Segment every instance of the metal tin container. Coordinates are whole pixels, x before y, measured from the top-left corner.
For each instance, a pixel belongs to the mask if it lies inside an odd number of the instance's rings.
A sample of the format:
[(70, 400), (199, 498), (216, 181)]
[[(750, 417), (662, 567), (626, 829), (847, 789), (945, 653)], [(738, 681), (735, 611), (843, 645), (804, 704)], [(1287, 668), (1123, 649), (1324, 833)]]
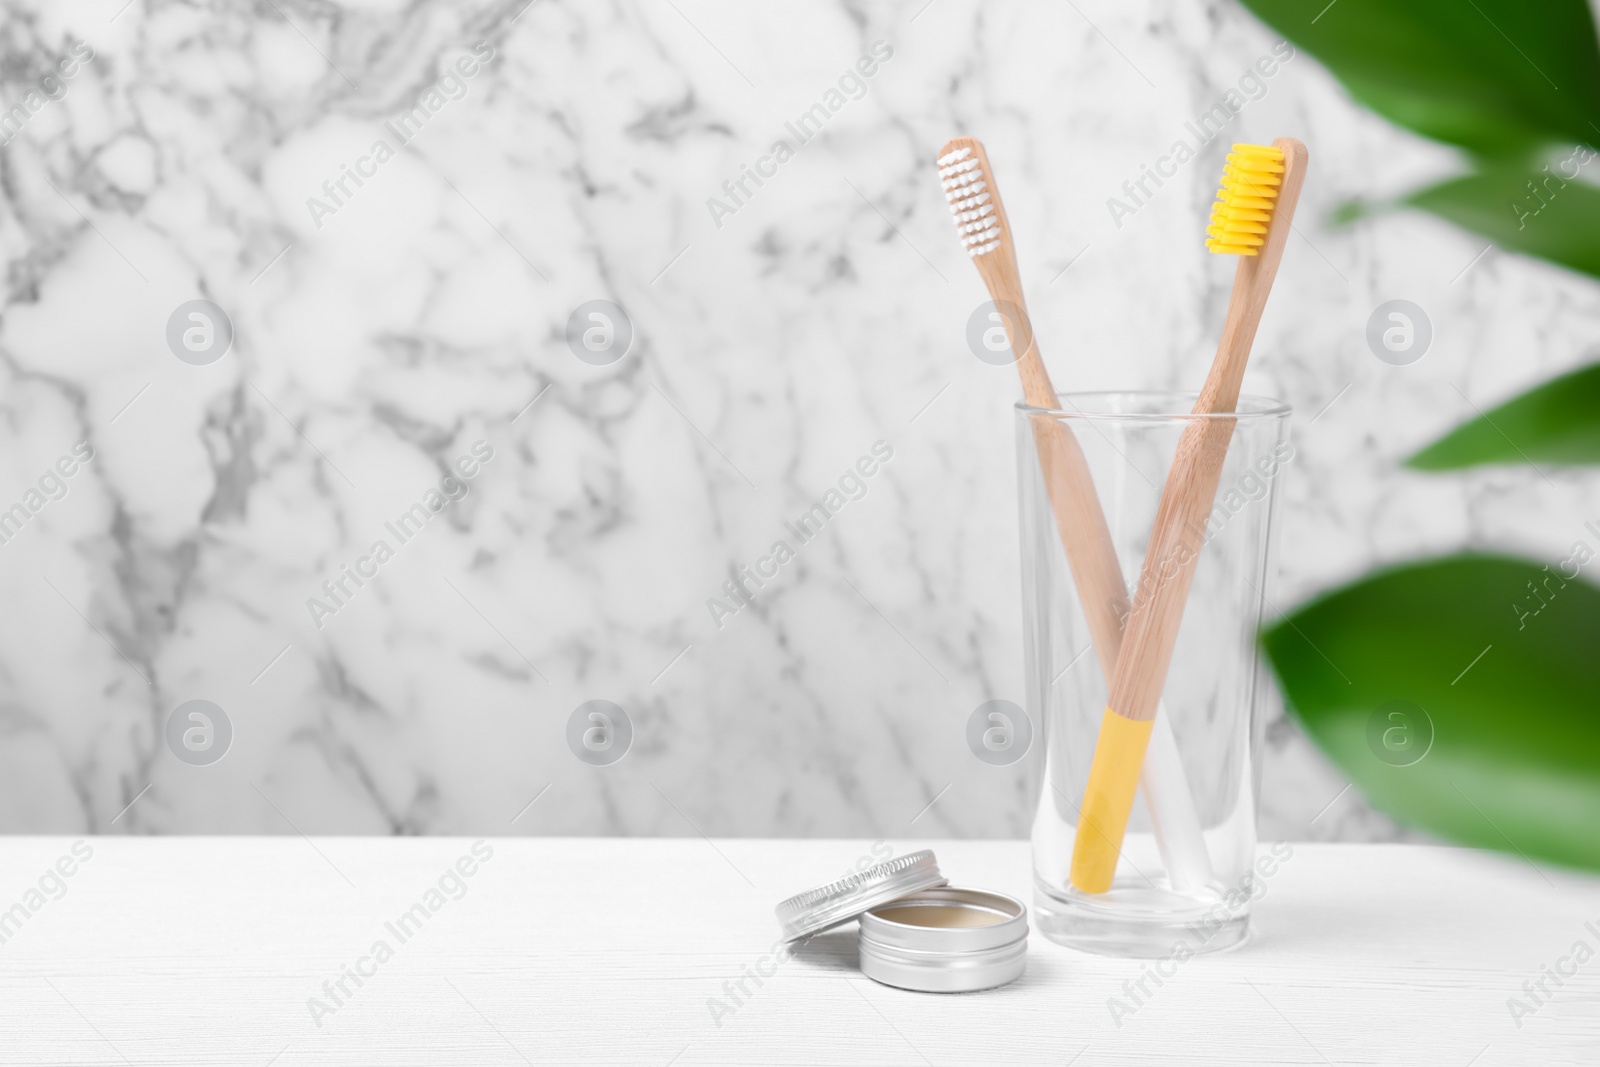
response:
[(923, 890), (872, 909), (860, 916), (858, 940), (861, 972), (876, 981), (899, 988), (929, 992), (967, 992), (995, 987), (1013, 981), (1025, 972), (1028, 929), (1025, 906), (1009, 896), (981, 890), (945, 886)]
[(930, 992), (967, 992), (996, 987), (1020, 977), (1025, 970), (1028, 929), (1025, 906), (1005, 894), (949, 886), (930, 851), (922, 849), (782, 901), (775, 909), (786, 940), (796, 941), (858, 918), (860, 926), (858, 942), (861, 972), (878, 982), (903, 989)]

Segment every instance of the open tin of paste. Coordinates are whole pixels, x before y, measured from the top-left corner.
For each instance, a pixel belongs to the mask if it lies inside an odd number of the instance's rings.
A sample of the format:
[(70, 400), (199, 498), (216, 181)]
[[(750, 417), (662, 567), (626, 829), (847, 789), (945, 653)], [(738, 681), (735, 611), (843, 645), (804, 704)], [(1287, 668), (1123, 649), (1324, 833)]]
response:
[(1026, 907), (1012, 897), (988, 891), (950, 886), (938, 868), (933, 852), (922, 849), (781, 902), (775, 910), (787, 940), (798, 940), (855, 919), (859, 922), (858, 943), (862, 973), (878, 982), (903, 989), (928, 992), (968, 992), (1000, 986), (1021, 976), (1025, 970), (1027, 932)]

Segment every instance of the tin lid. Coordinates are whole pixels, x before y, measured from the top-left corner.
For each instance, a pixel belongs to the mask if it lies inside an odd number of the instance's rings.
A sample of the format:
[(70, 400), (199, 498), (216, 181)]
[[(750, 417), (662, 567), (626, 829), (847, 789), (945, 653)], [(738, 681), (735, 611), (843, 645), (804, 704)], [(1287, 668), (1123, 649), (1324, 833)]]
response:
[(824, 886), (796, 895), (778, 904), (775, 909), (785, 940), (794, 941), (844, 923), (871, 909), (918, 891), (946, 884), (947, 879), (940, 873), (932, 850), (920, 850), (887, 861)]

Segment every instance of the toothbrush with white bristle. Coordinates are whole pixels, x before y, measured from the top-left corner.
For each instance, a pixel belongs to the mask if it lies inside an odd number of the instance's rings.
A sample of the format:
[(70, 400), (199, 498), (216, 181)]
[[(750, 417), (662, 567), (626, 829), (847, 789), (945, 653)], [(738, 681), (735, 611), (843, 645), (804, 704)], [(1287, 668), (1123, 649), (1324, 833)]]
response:
[[(1122, 621), (1130, 607), (1127, 588), (1085, 457), (1070, 429), (1058, 419), (1036, 419), (1033, 428), (1053, 512), (1103, 674), (1109, 687), (1122, 642)], [(1040, 357), (1022, 291), (1011, 231), (983, 145), (974, 138), (956, 138), (945, 145), (937, 159), (939, 175), (958, 233), (1000, 314), (1014, 353), (1026, 401), (1033, 407), (1055, 411), (1060, 403)], [(1167, 716), (1161, 715), (1145, 760), (1140, 783), (1151, 815), (1156, 841), (1172, 887), (1188, 893), (1202, 889), (1211, 881), (1211, 865), (1179, 753)]]

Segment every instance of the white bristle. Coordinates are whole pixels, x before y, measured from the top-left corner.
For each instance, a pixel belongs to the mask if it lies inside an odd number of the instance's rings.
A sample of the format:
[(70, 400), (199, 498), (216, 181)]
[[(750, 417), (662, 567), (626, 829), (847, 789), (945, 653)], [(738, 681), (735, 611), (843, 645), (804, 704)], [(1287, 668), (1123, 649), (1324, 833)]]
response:
[(939, 177), (953, 216), (958, 235), (972, 257), (985, 255), (1000, 248), (1002, 241), (1002, 228), (987, 186), (981, 160), (970, 148), (963, 148), (938, 158)]
[(985, 192), (978, 195), (959, 200), (951, 199), (951, 210), (953, 214), (958, 216), (980, 210), (993, 211), (993, 206), (988, 203), (990, 196)]
[(979, 167), (979, 160), (974, 159), (939, 169), (939, 174), (941, 178), (948, 178), (958, 174), (969, 172)]
[[(967, 210), (966, 204), (970, 200), (981, 202), (987, 199), (987, 194), (983, 192), (987, 188), (986, 183), (981, 182), (961, 189), (946, 192), (947, 199), (953, 206), (953, 210)], [(984, 194), (980, 199), (979, 194)]]

